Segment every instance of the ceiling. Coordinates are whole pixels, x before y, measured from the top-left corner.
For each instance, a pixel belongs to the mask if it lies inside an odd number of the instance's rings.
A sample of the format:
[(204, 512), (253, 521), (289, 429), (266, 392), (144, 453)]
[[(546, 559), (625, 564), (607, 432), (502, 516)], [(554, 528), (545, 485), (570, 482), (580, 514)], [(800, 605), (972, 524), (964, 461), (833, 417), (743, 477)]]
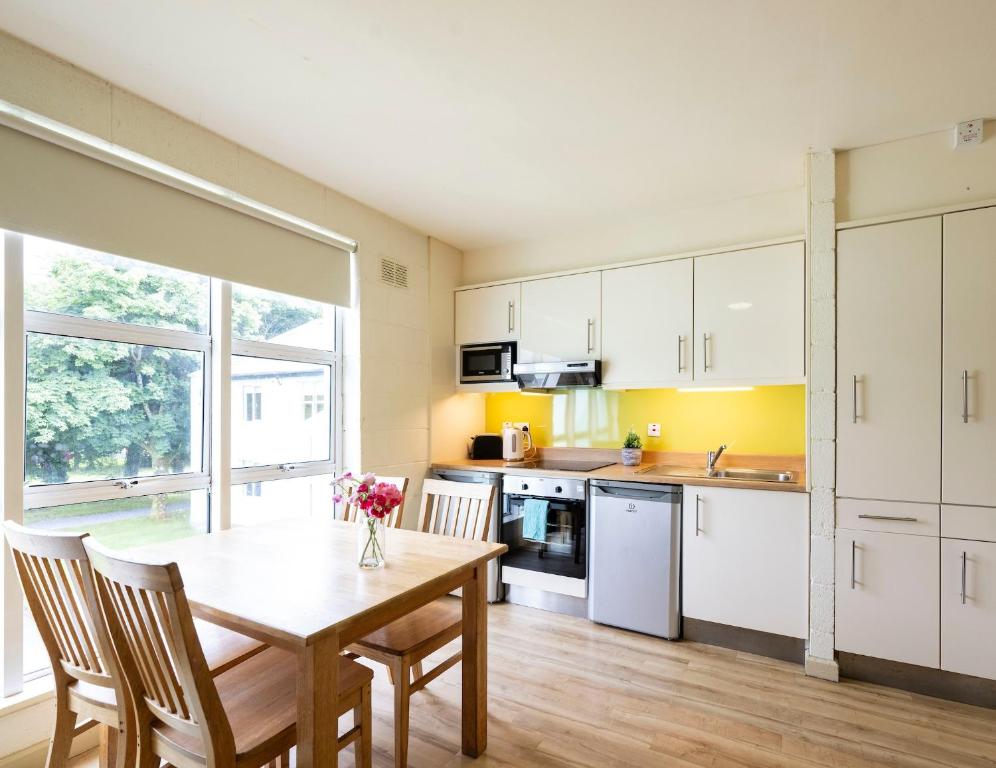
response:
[(807, 148), (850, 148), (947, 128), (962, 119), (996, 116), (996, 3), (991, 0), (681, 0), (281, 0), (0, 0), (0, 27), (181, 115), (439, 238), (465, 249), (565, 233), (580, 227), (611, 226), (694, 205), (799, 186)]

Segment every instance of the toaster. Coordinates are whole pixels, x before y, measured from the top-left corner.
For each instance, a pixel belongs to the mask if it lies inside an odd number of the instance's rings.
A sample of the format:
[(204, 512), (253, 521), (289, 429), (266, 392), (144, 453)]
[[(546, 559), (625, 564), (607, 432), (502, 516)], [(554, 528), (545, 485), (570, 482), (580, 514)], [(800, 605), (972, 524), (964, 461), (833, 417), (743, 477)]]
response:
[(477, 460), (484, 459), (502, 459), (503, 453), (503, 440), (500, 434), (487, 433), (476, 435), (470, 438), (469, 445), (469, 458)]

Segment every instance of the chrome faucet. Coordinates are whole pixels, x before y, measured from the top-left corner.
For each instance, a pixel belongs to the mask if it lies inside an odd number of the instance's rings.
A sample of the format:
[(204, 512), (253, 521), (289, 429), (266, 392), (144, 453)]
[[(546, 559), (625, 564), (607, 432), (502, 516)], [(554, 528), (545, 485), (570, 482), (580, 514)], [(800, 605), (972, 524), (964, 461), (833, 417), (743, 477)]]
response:
[(707, 456), (707, 473), (711, 475), (715, 470), (715, 465), (723, 453), (727, 448), (727, 444), (724, 444), (719, 447), (717, 451), (708, 451)]

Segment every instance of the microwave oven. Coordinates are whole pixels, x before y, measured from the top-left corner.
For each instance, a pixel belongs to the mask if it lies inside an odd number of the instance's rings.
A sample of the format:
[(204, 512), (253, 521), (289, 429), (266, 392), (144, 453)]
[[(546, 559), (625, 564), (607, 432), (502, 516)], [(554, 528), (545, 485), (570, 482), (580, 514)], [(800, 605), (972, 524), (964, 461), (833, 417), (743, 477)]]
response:
[(514, 383), (513, 368), (516, 361), (516, 342), (498, 342), (497, 343), (461, 345), (459, 357), (459, 380), (461, 384), (502, 383)]

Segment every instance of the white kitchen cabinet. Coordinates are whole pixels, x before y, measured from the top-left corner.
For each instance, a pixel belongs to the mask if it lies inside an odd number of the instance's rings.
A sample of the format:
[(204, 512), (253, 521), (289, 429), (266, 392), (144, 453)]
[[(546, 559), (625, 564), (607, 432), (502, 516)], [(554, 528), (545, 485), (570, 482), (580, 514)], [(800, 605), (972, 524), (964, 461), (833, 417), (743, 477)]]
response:
[(940, 502), (941, 302), (941, 219), (935, 217), (846, 230), (838, 234), (837, 277), (837, 496), (936, 503)]
[(996, 555), (996, 543), (951, 539), (941, 539), (941, 668), (953, 672), (987, 678), (996, 679)]
[(803, 243), (788, 243), (733, 252), (696, 257), (694, 261), (694, 286), (695, 380), (720, 381), (780, 382), (801, 380), (805, 373), (805, 266)]
[(939, 588), (940, 584), (939, 539), (934, 537), (880, 532), (838, 529), (836, 537), (835, 640), (837, 650), (867, 656), (935, 668), (939, 667)]
[(943, 320), (942, 501), (954, 504), (996, 506), (996, 459), (996, 346), (993, 342), (993, 329), (996, 325), (996, 305), (993, 288), (996, 283), (996, 208), (987, 208), (943, 216)]
[(692, 327), (693, 266), (691, 258), (603, 271), (602, 276), (602, 316), (601, 351), (603, 384), (612, 387), (670, 386), (691, 383), (693, 350)]
[(808, 496), (802, 493), (707, 487), (685, 486), (683, 496), (682, 612), (686, 617), (797, 638), (806, 638), (808, 625)]
[(542, 362), (594, 360), (600, 357), (601, 313), (601, 273), (597, 271), (522, 282), (521, 332), (518, 354), (519, 362)]
[(520, 337), (521, 283), (510, 283), (495, 286), (457, 291), (455, 295), (455, 341), (457, 345), (476, 343), (485, 343), (503, 341), (517, 341)]

